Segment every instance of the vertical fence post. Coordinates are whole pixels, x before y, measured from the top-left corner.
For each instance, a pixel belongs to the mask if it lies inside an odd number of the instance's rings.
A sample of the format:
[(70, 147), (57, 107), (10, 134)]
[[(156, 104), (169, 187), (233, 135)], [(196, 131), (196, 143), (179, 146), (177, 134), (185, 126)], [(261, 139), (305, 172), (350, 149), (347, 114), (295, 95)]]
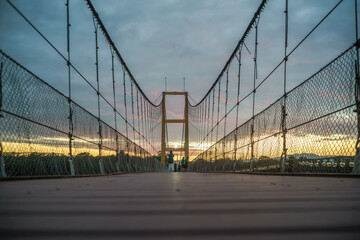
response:
[(94, 30), (95, 36), (95, 40), (96, 60), (96, 64), (95, 62), (96, 68), (96, 72), (97, 90), (98, 110), (98, 127), (99, 133), (98, 131), (99, 141), (98, 145), (99, 149), (99, 161), (100, 173), (103, 174), (105, 173), (103, 164), (102, 159), (102, 133), (101, 118), (100, 99), (99, 77), (99, 58), (98, 49), (99, 51), (98, 42), (98, 24), (95, 19), (95, 17), (94, 16), (93, 20), (95, 31)]
[(226, 159), (226, 141), (225, 136), (226, 136), (227, 118), (227, 114), (228, 97), (228, 92), (229, 78), (229, 74), (230, 62), (229, 64), (226, 73), (226, 80), (225, 103), (224, 102), (225, 106), (224, 113), (225, 114), (224, 125), (223, 146), (223, 154), (224, 162)]
[(202, 147), (203, 157), (201, 157), (205, 160), (206, 160), (204, 156), (205, 155), (204, 151), (205, 153), (205, 142), (204, 142), (206, 134), (206, 122), (207, 106), (207, 101), (205, 98), (204, 103), (204, 108), (202, 112), (202, 135), (201, 139)]
[[(149, 104), (148, 108), (149, 106), (149, 114), (148, 112), (150, 121), (149, 124), (150, 125), (149, 128), (150, 126), (149, 132), (150, 138), (150, 142), (154, 143), (154, 137), (153, 132), (154, 128), (153, 130), (154, 127), (153, 112), (152, 108)], [(150, 148), (151, 150), (152, 146), (149, 142), (149, 150)], [(152, 158), (151, 155), (150, 157)], [(150, 152), (151, 154), (151, 151)]]
[(1, 177), (3, 178), (7, 178), (6, 170), (5, 159), (4, 161), (3, 150), (3, 146), (1, 140), (0, 142), (0, 148), (1, 164)]
[[(214, 110), (215, 104), (215, 86), (213, 89), (212, 95), (213, 93), (212, 102), (212, 106), (211, 123), (211, 131), (210, 142), (212, 146), (213, 144), (213, 138), (214, 122), (214, 112), (215, 108)], [(212, 162), (213, 154), (212, 156), (213, 150), (211, 150), (210, 153), (210, 159)]]
[(237, 93), (236, 111), (236, 125), (234, 137), (235, 138), (234, 141), (234, 161), (238, 160), (237, 159), (237, 133), (238, 123), (239, 105), (240, 96), (241, 72), (241, 56), (242, 44), (239, 49), (238, 55), (240, 55), (237, 57), (238, 63), (238, 76)]
[(285, 36), (284, 57), (284, 67), (283, 88), (283, 100), (281, 126), (282, 126), (283, 142), (283, 146), (281, 158), (280, 168), (280, 172), (283, 173), (285, 172), (285, 162), (287, 158), (287, 154), (286, 135), (287, 131), (286, 124), (286, 120), (287, 114), (286, 109), (287, 93), (286, 89), (287, 77), (287, 59), (288, 61), (287, 55), (288, 35), (288, 0), (285, 0), (285, 12), (284, 10), (285, 16)]
[(147, 148), (148, 156), (149, 160), (151, 157), (150, 152), (151, 154), (151, 145), (149, 141), (149, 138), (151, 142), (150, 128), (151, 120), (149, 117), (150, 105), (149, 103), (146, 103), (146, 124), (147, 128), (146, 126), (147, 132)]
[[(201, 114), (202, 104), (200, 104), (199, 107), (197, 114), (197, 119), (199, 128), (198, 131), (198, 136), (199, 148), (201, 149), (201, 130), (202, 132), (201, 125)], [(201, 150), (200, 151), (201, 154)]]
[(165, 123), (166, 117), (166, 96), (165, 92), (163, 92), (162, 105), (162, 113), (161, 130), (161, 161), (164, 166), (166, 163), (165, 159), (166, 157), (165, 153), (166, 143), (166, 139), (165, 141), (166, 135), (166, 121)]
[(189, 156), (189, 105), (188, 98), (188, 94), (186, 91), (185, 100), (185, 114), (184, 118), (185, 120), (185, 141), (184, 145), (185, 149), (185, 153), (184, 155), (186, 161), (188, 162)]
[[(136, 89), (136, 114), (137, 118), (138, 134), (138, 145), (140, 146), (142, 145), (141, 142), (143, 139), (142, 135), (141, 134), (143, 130), (141, 127), (140, 119), (141, 119), (140, 115), (139, 104), (139, 98), (138, 89)], [(141, 148), (139, 154), (140, 158), (142, 158), (142, 153)], [(135, 128), (135, 125), (134, 126)], [(134, 141), (135, 143), (135, 140)]]
[(141, 145), (142, 151), (142, 159), (145, 160), (146, 141), (147, 140), (146, 135), (147, 137), (146, 130), (146, 124), (145, 126), (146, 116), (145, 111), (144, 100), (141, 94), (140, 97), (140, 110), (141, 118), (142, 136), (142, 147)]
[[(0, 138), (0, 148), (1, 166), (1, 175), (0, 177), (5, 178), (7, 178), (6, 169), (5, 160), (3, 154), (3, 146)], [(3, 95), (2, 92), (2, 78), (3, 66), (3, 62), (1, 62), (0, 75), (0, 121), (3, 117), (3, 116), (1, 112), (2, 110)]]
[(70, 168), (70, 172), (72, 176), (76, 174), (73, 160), (72, 146), (73, 134), (73, 113), (71, 95), (71, 68), (70, 64), (71, 64), (70, 43), (70, 21), (69, 8), (70, 8), (69, 4), (69, 0), (67, 0), (65, 6), (66, 4), (67, 20), (67, 57), (68, 77), (68, 94), (69, 114), (69, 118), (68, 116), (69, 122), (69, 130), (68, 134), (69, 140), (69, 155), (68, 160)]
[(125, 114), (126, 132), (126, 147), (127, 153), (125, 153), (125, 159), (126, 165), (128, 169), (128, 171), (130, 171), (129, 164), (129, 157), (130, 149), (129, 142), (128, 125), (128, 117), (127, 110), (126, 89), (126, 76), (125, 67), (123, 66), (122, 65), (123, 69), (123, 80), (124, 96)]
[(149, 111), (149, 107), (150, 109), (149, 103), (144, 100), (145, 106), (146, 106), (146, 110), (145, 114), (146, 120), (145, 122), (146, 126), (147, 149), (146, 149), (148, 153), (147, 152), (147, 156), (150, 160), (150, 156), (149, 154), (151, 153), (150, 142), (150, 126)]
[(201, 152), (201, 112), (202, 104), (200, 104), (197, 110), (196, 117), (197, 115), (197, 123), (198, 127), (197, 136), (199, 144), (199, 146), (200, 152), (198, 149), (198, 154), (202, 153)]
[(144, 97), (142, 96), (143, 107), (143, 111), (144, 117), (143, 123), (145, 131), (144, 134), (145, 138), (144, 141), (144, 145), (143, 147), (145, 151), (144, 152), (144, 158), (146, 159), (148, 158), (147, 153), (148, 152), (150, 152), (149, 145), (149, 137), (148, 126), (149, 128), (148, 121), (148, 107)]
[(142, 145), (143, 151), (143, 159), (146, 159), (147, 157), (146, 153), (148, 150), (147, 145), (148, 141), (147, 126), (147, 120), (146, 107), (146, 103), (144, 98), (141, 94), (141, 114), (142, 118), (143, 134), (143, 147)]
[(117, 120), (117, 116), (116, 97), (116, 92), (115, 79), (115, 75), (114, 70), (115, 72), (114, 61), (114, 51), (110, 45), (111, 58), (112, 68), (112, 74), (113, 92), (113, 103), (114, 119), (115, 123), (114, 124), (115, 128), (115, 132), (116, 150), (116, 168), (117, 172), (120, 172), (119, 161), (120, 163), (119, 145), (118, 136)]
[(357, 114), (357, 140), (355, 146), (356, 153), (354, 161), (354, 166), (352, 170), (352, 173), (360, 173), (360, 83), (359, 62), (359, 43), (358, 26), (357, 5), (357, 0), (354, 0), (355, 4), (355, 34), (356, 40), (355, 44), (356, 48), (355, 72), (355, 94), (356, 110), (355, 110)]
[(209, 160), (208, 156), (209, 150), (209, 136), (210, 120), (210, 111), (211, 107), (210, 109), (211, 101), (211, 96), (209, 93), (208, 100), (209, 98), (208, 105), (208, 112), (207, 110), (208, 114), (207, 117), (206, 138), (206, 158), (207, 162)]
[[(149, 150), (148, 146), (149, 140), (148, 131), (148, 126), (147, 111), (147, 107), (145, 99), (141, 94), (142, 108), (142, 118), (143, 116), (142, 122), (144, 131), (143, 136), (143, 145), (142, 147), (144, 151), (143, 156), (145, 160), (148, 160), (147, 152), (148, 154)], [(148, 161), (146, 162), (149, 163)]]
[(217, 152), (218, 138), (219, 122), (220, 105), (221, 89), (221, 81), (219, 81), (219, 85), (218, 98), (217, 115), (217, 121), (216, 126), (217, 124), (216, 128), (217, 127), (216, 133), (215, 146), (215, 162), (217, 159)]
[[(133, 84), (133, 83), (134, 82), (130, 81), (131, 89), (131, 94), (132, 110), (132, 120), (133, 136), (133, 140), (134, 144), (136, 142), (136, 138), (135, 123), (134, 102)], [(134, 156), (137, 157), (137, 149), (138, 148), (134, 147)]]
[(203, 128), (202, 130), (203, 113), (203, 104), (205, 103), (201, 103), (200, 105), (199, 118), (199, 128), (200, 126), (199, 135), (199, 140), (201, 152), (200, 152), (201, 154), (203, 149), (202, 146), (202, 132)]
[(252, 115), (251, 134), (251, 153), (250, 168), (250, 172), (253, 172), (254, 158), (254, 134), (255, 130), (254, 126), (255, 120), (255, 109), (256, 89), (257, 69), (257, 56), (258, 36), (258, 25), (260, 18), (260, 14), (255, 24), (255, 46), (254, 59), (253, 57), (254, 62), (254, 66), (253, 83), (253, 96)]

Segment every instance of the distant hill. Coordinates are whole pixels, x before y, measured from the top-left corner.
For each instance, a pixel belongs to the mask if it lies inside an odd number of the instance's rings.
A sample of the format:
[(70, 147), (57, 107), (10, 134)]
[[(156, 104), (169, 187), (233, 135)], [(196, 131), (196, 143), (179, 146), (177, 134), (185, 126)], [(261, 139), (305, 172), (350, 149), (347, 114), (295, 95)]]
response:
[(309, 153), (302, 153), (300, 154), (296, 154), (290, 155), (288, 156), (292, 156), (296, 159), (304, 158), (307, 159), (314, 159), (319, 158), (321, 157), (315, 154)]

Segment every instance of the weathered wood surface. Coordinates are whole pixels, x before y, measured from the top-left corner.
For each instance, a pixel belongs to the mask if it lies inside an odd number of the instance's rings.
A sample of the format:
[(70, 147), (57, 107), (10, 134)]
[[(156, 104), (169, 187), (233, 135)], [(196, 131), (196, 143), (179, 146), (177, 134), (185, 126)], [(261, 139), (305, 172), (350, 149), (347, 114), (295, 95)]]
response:
[(136, 174), (124, 174), (106, 177), (97, 177), (15, 181), (0, 182), (0, 239), (173, 239), (326, 239), (360, 239), (360, 178), (354, 178), (269, 176), (232, 174), (169, 173), (140, 173)]

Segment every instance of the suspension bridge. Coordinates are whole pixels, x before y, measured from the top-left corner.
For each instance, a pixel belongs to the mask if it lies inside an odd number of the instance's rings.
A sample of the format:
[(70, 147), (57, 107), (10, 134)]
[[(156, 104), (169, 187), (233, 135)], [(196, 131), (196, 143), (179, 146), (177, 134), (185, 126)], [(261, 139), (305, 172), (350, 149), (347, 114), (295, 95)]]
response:
[[(57, 67), (66, 79), (66, 92), (59, 90), (17, 59), (7, 53), (7, 49), (0, 49), (0, 141), (1, 145), (0, 212), (0, 235), (6, 239), (80, 239), (105, 238), (144, 239), (172, 238), (237, 239), (242, 236), (251, 239), (344, 239), (358, 239), (360, 235), (359, 211), (360, 135), (360, 92), (358, 16), (358, 1), (335, 1), (319, 18), (298, 41), (290, 42), (291, 17), (296, 14), (296, 8), (288, 0), (276, 1), (282, 12), (274, 12), (273, 1), (262, 0), (252, 16), (235, 48), (208, 91), (196, 102), (187, 91), (163, 91), (155, 101), (150, 100), (130, 70), (91, 0), (82, 1), (81, 12), (87, 14), (86, 22), (91, 28), (91, 40), (76, 24), (72, 7), (79, 12), (79, 5), (70, 0), (64, 0), (62, 25), (66, 27), (66, 42), (53, 41), (22, 9), (20, 2), (8, 0), (2, 2), (58, 59)], [(306, 45), (319, 30), (338, 11), (352, 18), (351, 42), (341, 49), (327, 49), (320, 54)], [(74, 47), (76, 38), (82, 38), (77, 42), (92, 41), (93, 60), (83, 59), (93, 70), (85, 71), (80, 65), (81, 59)], [(168, 113), (167, 99), (175, 95), (184, 98), (184, 105), (178, 104), (181, 118), (171, 118)], [(168, 173), (168, 151), (173, 151), (186, 161), (179, 172)], [(302, 62), (297, 59), (304, 46), (306, 51), (314, 51), (316, 57), (309, 62), (318, 68), (301, 68)], [(269, 32), (274, 30), (272, 20), (276, 15), (281, 17), (282, 34), (269, 45)], [(177, 124), (181, 137), (179, 145), (172, 145), (168, 133)], [(317, 56), (331, 51), (336, 54), (325, 60)], [(303, 69), (312, 71), (301, 75)], [(87, 97), (78, 98), (80, 92)], [(269, 102), (269, 95), (276, 97)]]

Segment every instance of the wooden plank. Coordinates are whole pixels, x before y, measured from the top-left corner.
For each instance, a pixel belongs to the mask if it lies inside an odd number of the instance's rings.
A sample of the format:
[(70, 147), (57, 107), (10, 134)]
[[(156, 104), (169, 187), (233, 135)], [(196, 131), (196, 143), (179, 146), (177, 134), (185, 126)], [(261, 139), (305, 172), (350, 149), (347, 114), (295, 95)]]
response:
[(248, 239), (291, 239), (345, 239), (356, 239), (360, 237), (360, 207), (358, 203), (360, 199), (359, 179), (349, 178), (270, 176), (231, 174), (168, 173), (140, 173), (100, 177), (0, 182), (0, 231), (4, 239), (15, 237), (21, 239), (27, 237), (52, 239), (61, 238), (79, 239), (96, 238), (109, 239), (121, 237), (128, 239), (177, 239), (187, 238), (202, 239), (237, 239), (241, 237)]

